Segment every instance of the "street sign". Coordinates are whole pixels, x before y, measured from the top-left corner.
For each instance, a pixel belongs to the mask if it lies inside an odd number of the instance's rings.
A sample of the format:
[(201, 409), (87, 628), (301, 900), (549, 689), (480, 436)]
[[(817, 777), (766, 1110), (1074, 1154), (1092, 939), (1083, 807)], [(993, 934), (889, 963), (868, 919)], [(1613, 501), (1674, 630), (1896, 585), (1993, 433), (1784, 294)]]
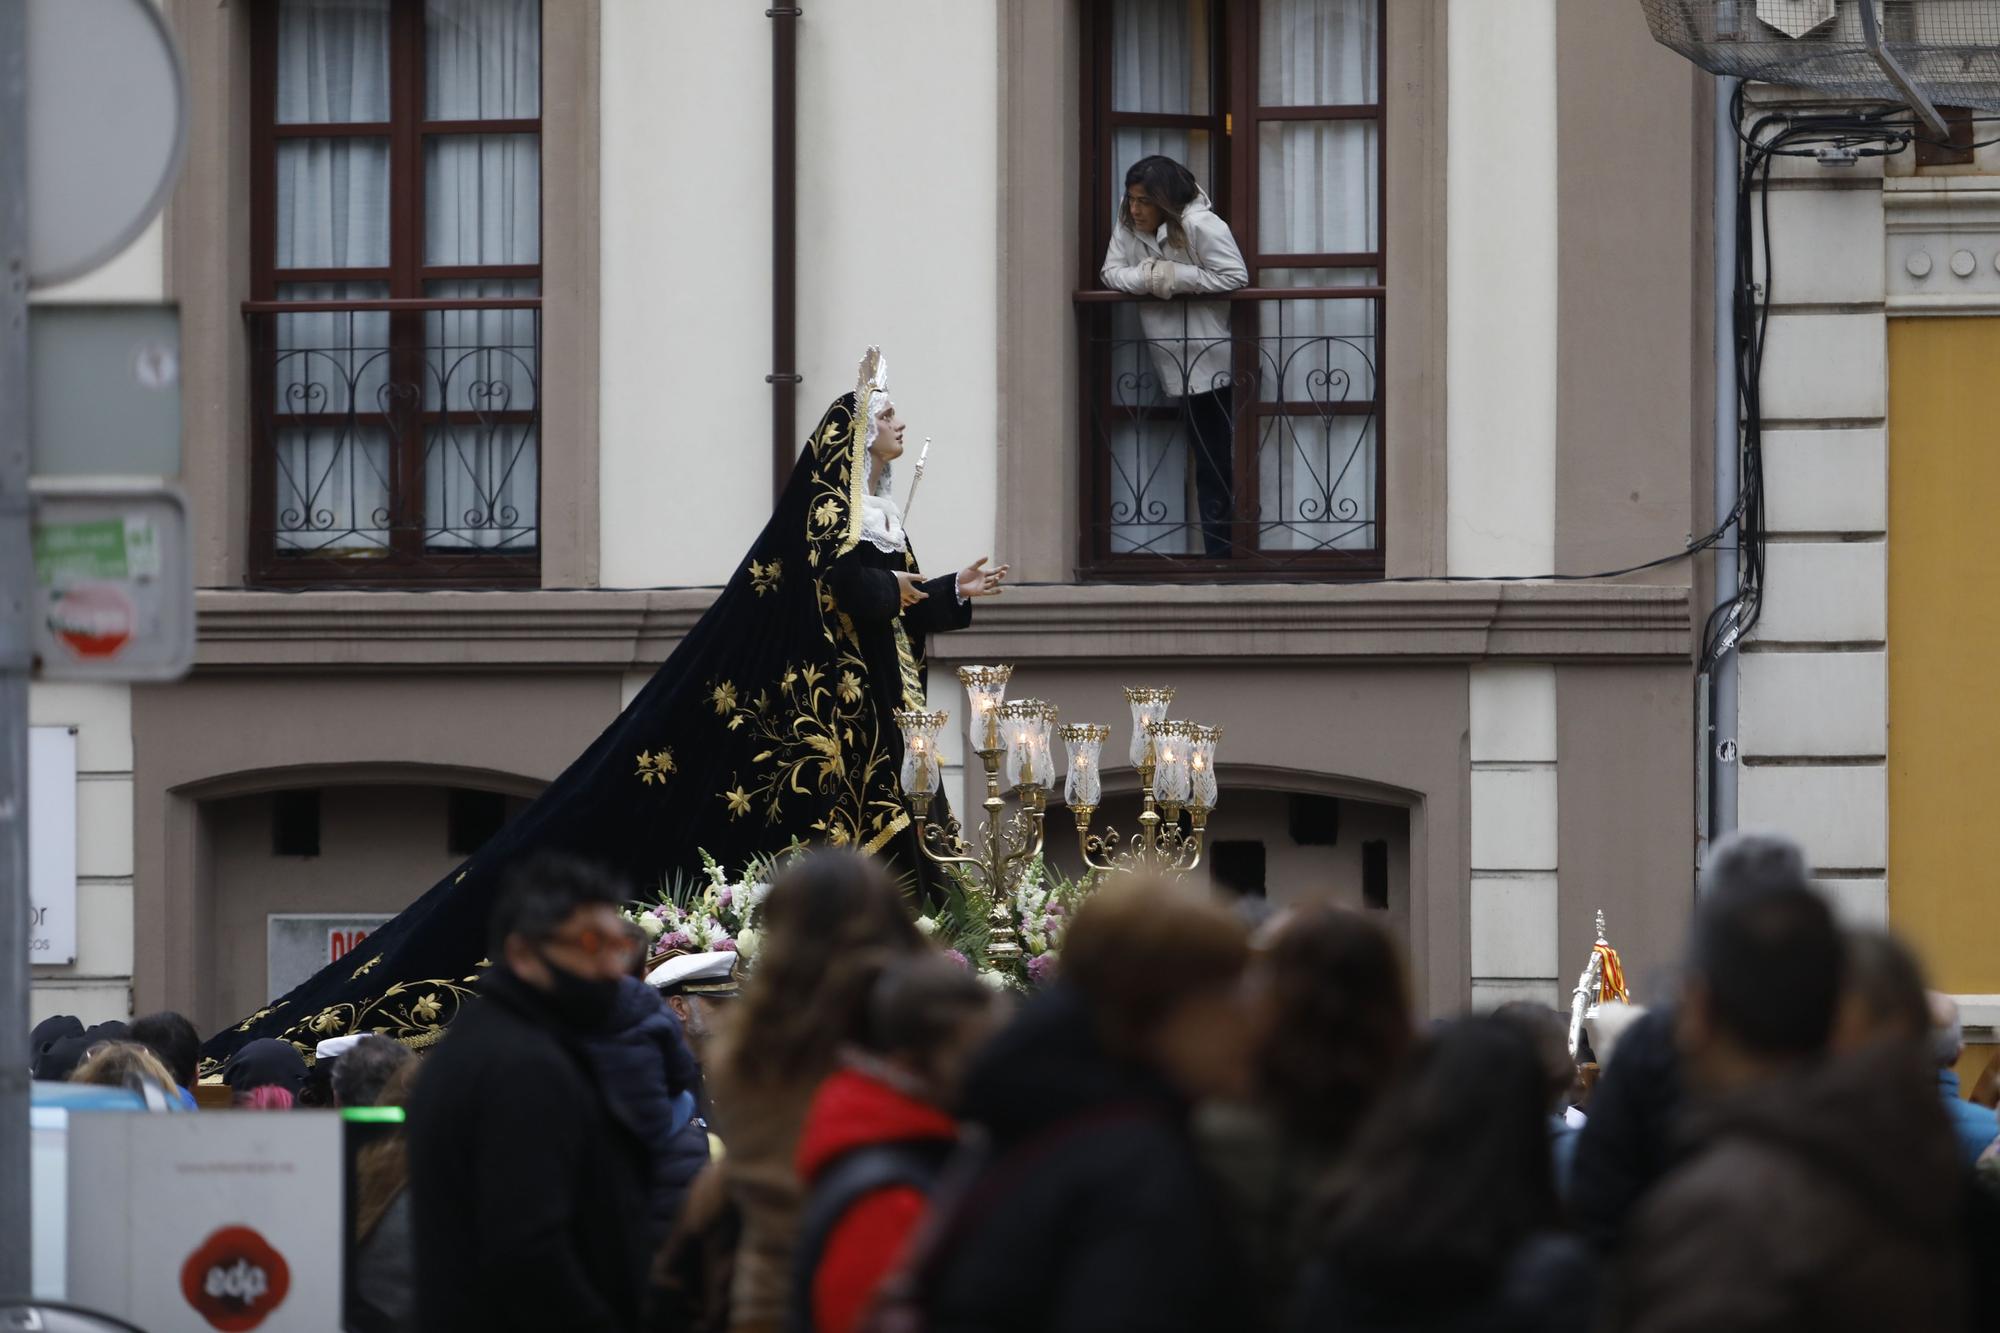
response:
[(73, 476), (174, 477), (181, 473), (181, 416), (178, 308), (170, 303), (64, 303), (33, 304), (28, 311), (30, 475), (37, 477)]
[(135, 240), (165, 204), (185, 151), (188, 96), (184, 69), (165, 20), (153, 0), (26, 0), (26, 86), (27, 251), (30, 286), (45, 286), (78, 277), (102, 265)]
[(389, 914), (333, 913), (267, 913), (267, 994), (273, 997), (282, 996), (331, 963), (351, 952), (372, 932), (394, 918)]
[(29, 862), (30, 910), (28, 940), (29, 962), (36, 966), (70, 964), (76, 960), (77, 850), (77, 730), (67, 726), (35, 726), (29, 732), (30, 844)]
[(38, 674), (43, 679), (157, 681), (179, 679), (193, 663), (195, 627), (186, 502), (176, 487), (152, 481), (37, 479), (34, 483), (33, 551), (34, 555), (33, 644)]

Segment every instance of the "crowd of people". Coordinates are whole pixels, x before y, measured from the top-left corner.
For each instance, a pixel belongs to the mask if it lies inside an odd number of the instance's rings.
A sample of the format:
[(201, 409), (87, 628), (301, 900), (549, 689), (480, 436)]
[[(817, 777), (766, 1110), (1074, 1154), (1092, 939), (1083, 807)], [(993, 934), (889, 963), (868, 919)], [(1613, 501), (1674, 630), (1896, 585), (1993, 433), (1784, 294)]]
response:
[[(1706, 870), (1678, 995), (1597, 1027), (1595, 1059), (1573, 1059), (1564, 1014), (1529, 1002), (1426, 1024), (1414, 1014), (1397, 942), (1369, 916), (1316, 905), (1259, 915), (1175, 882), (1109, 879), (1075, 913), (1054, 982), (1025, 997), (993, 989), (931, 943), (881, 865), (859, 854), (820, 850), (793, 861), (765, 898), (755, 967), (724, 953), (653, 960), (620, 911), (626, 887), (588, 864), (544, 855), (515, 868), (493, 910), (481, 996), (422, 1060), (386, 1037), (343, 1038), (311, 1064), (282, 1041), (245, 1045), (222, 1073), (238, 1106), (405, 1106), (407, 1123), (368, 1142), (354, 1163), (351, 1327), (386, 1330), (1051, 1330), (1612, 1331), (1961, 1330), (2000, 1320), (1990, 1260), (2000, 1242), (2000, 1079), (1960, 1091), (1961, 1018), (1892, 936), (1840, 929), (1789, 840), (1745, 835), (1717, 847)], [(121, 1028), (54, 1020), (35, 1031), (36, 1077), (156, 1088), (192, 1103), (197, 1042), (186, 1019), (162, 1013)]]

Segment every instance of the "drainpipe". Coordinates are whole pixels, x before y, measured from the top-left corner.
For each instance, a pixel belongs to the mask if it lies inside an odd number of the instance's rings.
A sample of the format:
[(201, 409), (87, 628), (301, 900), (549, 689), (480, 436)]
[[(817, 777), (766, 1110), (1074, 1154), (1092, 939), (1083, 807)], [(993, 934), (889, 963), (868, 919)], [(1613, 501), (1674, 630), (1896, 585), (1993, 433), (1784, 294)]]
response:
[[(1738, 80), (1720, 77), (1715, 81), (1713, 214), (1714, 222), (1714, 511), (1718, 519), (1735, 509), (1740, 481), (1739, 430), (1739, 392), (1734, 331), (1737, 248), (1739, 150), (1731, 103)], [(1707, 844), (1737, 828), (1738, 780), (1738, 644), (1721, 654), (1708, 679), (1703, 772), (1707, 795), (1700, 860), (1706, 862)], [(1739, 592), (1739, 549), (1743, 526), (1739, 523), (1733, 533), (1715, 547), (1713, 602), (1719, 607)]]
[(804, 11), (795, 5), (767, 8), (766, 17), (772, 21), (773, 118), (772, 139), (773, 256), (772, 371), (765, 377), (772, 390), (773, 497), (783, 493), (799, 448), (796, 426), (797, 387), (802, 379), (796, 365), (797, 303), (797, 24)]

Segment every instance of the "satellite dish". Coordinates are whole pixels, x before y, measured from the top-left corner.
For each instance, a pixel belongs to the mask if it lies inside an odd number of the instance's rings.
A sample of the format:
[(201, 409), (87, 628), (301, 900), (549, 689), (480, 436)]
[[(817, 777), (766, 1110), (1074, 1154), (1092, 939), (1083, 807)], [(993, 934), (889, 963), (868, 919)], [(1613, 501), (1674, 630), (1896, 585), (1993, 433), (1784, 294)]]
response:
[(45, 286), (79, 277), (104, 264), (133, 242), (165, 205), (185, 152), (188, 99), (185, 71), (164, 18), (151, 0), (26, 0), (26, 145), (29, 279), (31, 286)]

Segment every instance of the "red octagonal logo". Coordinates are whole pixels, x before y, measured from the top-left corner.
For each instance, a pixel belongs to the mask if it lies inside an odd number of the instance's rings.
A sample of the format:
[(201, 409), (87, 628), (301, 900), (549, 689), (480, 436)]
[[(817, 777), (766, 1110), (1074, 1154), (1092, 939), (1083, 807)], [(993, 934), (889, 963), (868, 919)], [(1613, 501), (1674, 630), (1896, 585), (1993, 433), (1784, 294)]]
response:
[(256, 1231), (243, 1225), (219, 1228), (188, 1257), (181, 1271), (181, 1288), (186, 1300), (211, 1326), (226, 1333), (241, 1333), (256, 1328), (284, 1301), (289, 1289), (289, 1268), (282, 1255)]

